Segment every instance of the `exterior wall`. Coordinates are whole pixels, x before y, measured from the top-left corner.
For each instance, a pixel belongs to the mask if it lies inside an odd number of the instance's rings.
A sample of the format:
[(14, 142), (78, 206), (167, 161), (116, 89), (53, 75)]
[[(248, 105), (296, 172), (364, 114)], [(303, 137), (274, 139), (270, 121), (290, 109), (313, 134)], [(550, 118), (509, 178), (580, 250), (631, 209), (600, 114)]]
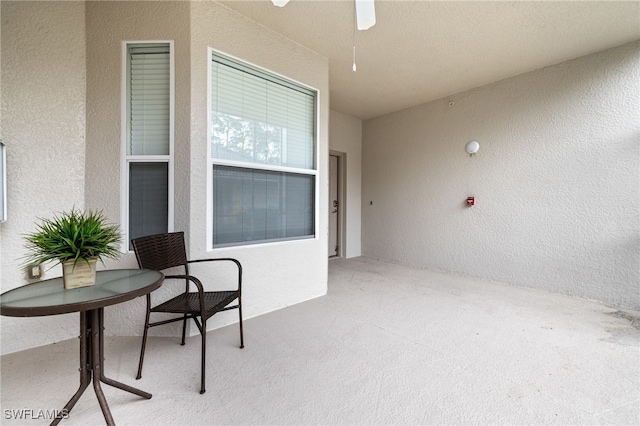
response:
[[(7, 148), (8, 190), (8, 220), (0, 225), (0, 290), (4, 292), (28, 283), (27, 278), (19, 266), (25, 254), (22, 235), (34, 230), (34, 223), (40, 217), (47, 217), (72, 207), (84, 208), (85, 138), (85, 6), (83, 2), (47, 2), (1, 1), (2, 53), (1, 83), (2, 136)], [(45, 318), (22, 318), (0, 317), (0, 330), (3, 354), (72, 337), (78, 334), (77, 315), (69, 314)], [(45, 272), (45, 278), (60, 275), (60, 267)]]
[[(30, 231), (35, 220), (72, 207), (101, 209), (112, 222), (120, 223), (121, 99), (121, 67), (122, 41), (174, 40), (176, 73), (175, 111), (175, 229), (186, 231), (191, 258), (231, 256), (238, 258), (245, 267), (243, 301), (245, 319), (325, 294), (327, 283), (327, 218), (319, 214), (318, 235), (316, 239), (206, 252), (206, 128), (207, 46), (215, 48), (315, 88), (319, 91), (318, 142), (318, 211), (327, 211), (328, 106), (328, 65), (326, 59), (216, 3), (204, 2), (2, 2), (1, 6), (2, 29), (2, 135), (9, 151), (9, 221), (0, 225), (2, 292), (27, 282), (17, 265), (22, 254), (22, 234)], [(1, 318), (2, 354), (78, 336), (77, 314), (43, 318)], [(144, 299), (140, 298), (105, 310), (108, 335), (141, 335)], [(117, 261), (107, 261), (107, 268), (136, 267), (134, 254), (126, 253)], [(211, 329), (237, 320), (237, 312), (217, 315), (209, 324)], [(172, 327), (158, 327), (153, 333), (172, 334)], [(60, 276), (58, 268), (47, 272), (45, 278)], [(167, 294), (172, 289), (165, 285), (159, 292)], [(205, 280), (205, 272), (196, 272)]]
[[(640, 246), (638, 172), (640, 165), (640, 42), (636, 42), (502, 81), (365, 122), (363, 130), (363, 253), (368, 256), (430, 269), (447, 271), (590, 299), (634, 309), (640, 309)], [(480, 141), (480, 151), (472, 158), (463, 150), (470, 139)], [(476, 206), (467, 209), (464, 203), (467, 196), (476, 196)]]
[[(319, 193), (317, 210), (324, 213), (327, 209), (328, 187), (328, 126), (329, 112), (328, 65), (327, 60), (292, 41), (214, 2), (191, 2), (191, 70), (192, 84), (191, 136), (192, 180), (190, 188), (190, 253), (193, 258), (218, 257), (235, 257), (244, 264), (243, 298), (243, 315), (248, 318), (299, 302), (326, 294), (328, 260), (326, 256), (328, 219), (323, 213), (318, 215), (318, 233), (315, 239), (220, 249), (207, 252), (206, 247), (207, 218), (206, 195), (210, 189), (206, 180), (208, 163), (207, 158), (207, 83), (208, 47), (212, 48), (318, 90), (319, 96), (318, 121), (318, 144), (317, 159), (319, 172), (317, 186)], [(213, 327), (237, 321), (237, 313), (232, 311), (212, 317)]]
[[(122, 41), (174, 40), (175, 66), (175, 230), (188, 230), (188, 223), (190, 167), (190, 12), (189, 2), (178, 1), (104, 2), (86, 2), (87, 52), (87, 110), (86, 207), (102, 210), (113, 223), (121, 223), (121, 180), (122, 140), (121, 134), (122, 74)], [(105, 309), (108, 334), (121, 335), (141, 335), (144, 318), (144, 297)], [(108, 268), (138, 268), (134, 253), (121, 254), (120, 260), (104, 262)], [(172, 334), (181, 328), (177, 323), (173, 326), (153, 328), (151, 334)], [(158, 298), (167, 297), (171, 290), (170, 286), (165, 286), (155, 293)]]
[(361, 173), (362, 120), (336, 111), (330, 110), (330, 149), (346, 154), (346, 219), (345, 223), (346, 241), (346, 252), (344, 257), (348, 258), (361, 256), (361, 248)]

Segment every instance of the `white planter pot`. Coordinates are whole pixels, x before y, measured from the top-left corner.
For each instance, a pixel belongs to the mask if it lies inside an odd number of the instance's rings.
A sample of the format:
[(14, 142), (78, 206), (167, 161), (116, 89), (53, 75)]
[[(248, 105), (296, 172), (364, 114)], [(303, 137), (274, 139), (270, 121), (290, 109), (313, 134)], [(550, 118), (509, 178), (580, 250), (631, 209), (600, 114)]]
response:
[(72, 260), (66, 261), (62, 263), (63, 271), (63, 280), (65, 289), (72, 289), (80, 287), (95, 285), (96, 267), (97, 259), (93, 258), (94, 259), (88, 259), (89, 265), (85, 259), (79, 259), (74, 268), (74, 261)]

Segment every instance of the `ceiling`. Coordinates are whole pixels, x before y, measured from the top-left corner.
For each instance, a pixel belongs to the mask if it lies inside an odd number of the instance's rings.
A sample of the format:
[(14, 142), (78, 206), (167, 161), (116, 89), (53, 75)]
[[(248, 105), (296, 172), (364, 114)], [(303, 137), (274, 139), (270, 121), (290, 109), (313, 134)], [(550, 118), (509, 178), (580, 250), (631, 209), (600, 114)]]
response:
[(357, 72), (352, 72), (352, 53), (355, 9), (353, 0), (292, 0), (284, 8), (275, 7), (270, 0), (234, 0), (220, 3), (324, 56), (329, 59), (330, 101), (332, 109), (364, 120), (447, 96), (513, 76), (640, 39), (640, 1), (445, 1), (375, 0), (377, 23), (372, 29), (355, 33)]

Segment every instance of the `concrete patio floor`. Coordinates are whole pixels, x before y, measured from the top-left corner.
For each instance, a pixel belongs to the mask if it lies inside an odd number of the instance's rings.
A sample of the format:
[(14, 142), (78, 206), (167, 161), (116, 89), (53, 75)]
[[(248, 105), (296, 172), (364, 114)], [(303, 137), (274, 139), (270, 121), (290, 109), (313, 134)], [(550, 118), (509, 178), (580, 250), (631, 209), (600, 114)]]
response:
[[(409, 268), (364, 258), (330, 260), (328, 295), (245, 321), (245, 349), (239, 350), (237, 324), (208, 332), (207, 393), (199, 395), (199, 337), (191, 337), (183, 348), (176, 338), (150, 338), (142, 380), (135, 381), (140, 337), (107, 337), (105, 375), (154, 394), (149, 400), (103, 385), (115, 422), (120, 425), (289, 424), (311, 425), (391, 424), (472, 424), (513, 425), (546, 424), (640, 424), (640, 323), (637, 312), (623, 311), (592, 302), (470, 278)], [(78, 387), (78, 339), (70, 340), (3, 356), (0, 361), (2, 424), (49, 424), (49, 419), (14, 419), (21, 408), (36, 417), (38, 410), (60, 410)], [(88, 389), (62, 425), (105, 424), (93, 390)]]

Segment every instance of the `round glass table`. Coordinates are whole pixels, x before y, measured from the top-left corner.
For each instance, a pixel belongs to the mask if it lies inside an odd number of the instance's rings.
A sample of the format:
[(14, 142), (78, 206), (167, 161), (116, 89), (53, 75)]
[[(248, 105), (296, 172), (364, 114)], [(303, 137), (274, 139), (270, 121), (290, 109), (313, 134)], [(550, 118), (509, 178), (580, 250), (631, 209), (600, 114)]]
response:
[(108, 378), (104, 374), (104, 307), (124, 302), (149, 293), (161, 286), (165, 275), (157, 271), (140, 269), (103, 270), (96, 273), (96, 285), (65, 290), (62, 277), (29, 284), (0, 294), (0, 315), (22, 317), (44, 316), (76, 312), (80, 312), (80, 387), (51, 424), (56, 425), (68, 414), (92, 381), (94, 389), (107, 424), (115, 425), (100, 383), (101, 382), (148, 399), (152, 398), (151, 394)]

